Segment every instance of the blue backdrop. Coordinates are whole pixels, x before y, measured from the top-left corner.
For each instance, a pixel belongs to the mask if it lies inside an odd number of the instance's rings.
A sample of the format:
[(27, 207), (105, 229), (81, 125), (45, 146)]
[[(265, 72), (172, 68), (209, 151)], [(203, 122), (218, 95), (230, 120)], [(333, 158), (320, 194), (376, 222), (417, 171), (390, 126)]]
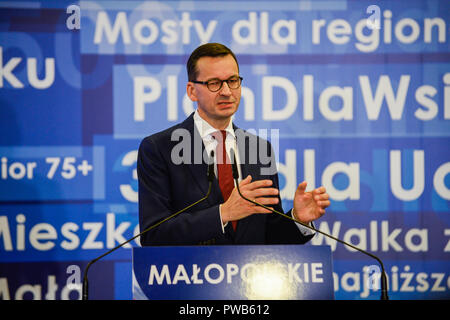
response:
[[(450, 299), (450, 3), (446, 1), (218, 1), (199, 1), (9, 1), (0, 4), (0, 299), (79, 299), (81, 273), (88, 261), (138, 232), (136, 157), (139, 143), (142, 138), (183, 120), (196, 107), (185, 95), (186, 76), (185, 63), (191, 51), (203, 42), (222, 42), (238, 55), (243, 83), (241, 106), (234, 119), (238, 126), (252, 130), (271, 139), (277, 153), (284, 208), (290, 208), (296, 185), (306, 178), (309, 188), (325, 185), (333, 201), (326, 215), (315, 223), (317, 227), (380, 256), (385, 262), (392, 299)], [(335, 298), (340, 299), (378, 299), (379, 293), (368, 287), (375, 262), (317, 234), (310, 245), (332, 245)], [(92, 267), (90, 272), (91, 298), (131, 299), (131, 246), (112, 254)]]

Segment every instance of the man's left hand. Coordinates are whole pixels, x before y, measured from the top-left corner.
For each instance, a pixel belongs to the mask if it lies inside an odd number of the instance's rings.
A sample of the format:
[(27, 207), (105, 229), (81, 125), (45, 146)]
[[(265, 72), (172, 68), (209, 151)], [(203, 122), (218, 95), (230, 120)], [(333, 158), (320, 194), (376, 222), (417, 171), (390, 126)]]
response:
[(304, 191), (306, 190), (307, 183), (308, 182), (304, 181), (299, 184), (294, 196), (294, 204), (293, 213), (295, 218), (301, 222), (306, 223), (306, 224), (319, 218), (325, 213), (325, 209), (330, 205), (329, 196), (326, 192), (326, 188), (322, 186), (309, 192)]

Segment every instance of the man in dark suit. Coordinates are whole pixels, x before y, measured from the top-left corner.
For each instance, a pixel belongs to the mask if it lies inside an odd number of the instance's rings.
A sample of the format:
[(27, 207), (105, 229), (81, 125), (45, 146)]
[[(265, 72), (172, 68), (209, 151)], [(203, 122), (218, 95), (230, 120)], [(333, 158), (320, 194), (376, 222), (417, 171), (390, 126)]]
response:
[[(238, 193), (233, 182), (229, 160), (230, 148), (235, 151), (238, 170), (242, 179), (239, 184), (242, 193), (247, 197), (282, 212), (275, 158), (270, 143), (235, 126), (231, 118), (238, 108), (241, 95), (241, 81), (237, 59), (231, 50), (221, 44), (210, 43), (198, 47), (191, 55), (187, 64), (188, 78), (187, 93), (191, 100), (197, 102), (197, 110), (181, 123), (144, 139), (139, 148), (137, 167), (139, 182), (139, 219), (141, 231), (203, 197), (208, 190), (207, 165), (205, 159), (210, 152), (215, 150), (216, 176), (213, 182), (211, 193), (207, 200), (166, 222), (141, 237), (141, 245), (262, 244), (278, 244), (305, 243), (315, 234), (305, 227), (244, 200)], [(307, 225), (323, 215), (330, 202), (324, 186), (306, 193), (306, 182), (301, 182), (295, 192), (293, 209), (287, 213)]]

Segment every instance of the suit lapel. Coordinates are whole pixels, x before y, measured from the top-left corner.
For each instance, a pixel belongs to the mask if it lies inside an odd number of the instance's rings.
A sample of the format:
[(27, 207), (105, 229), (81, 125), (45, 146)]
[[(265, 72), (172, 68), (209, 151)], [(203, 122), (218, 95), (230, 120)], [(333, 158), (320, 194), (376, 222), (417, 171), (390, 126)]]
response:
[[(251, 139), (248, 139), (246, 134), (240, 134), (242, 133), (236, 135), (236, 142), (238, 150), (241, 173), (241, 180), (245, 179), (250, 174), (254, 182), (260, 178), (259, 173), (259, 167), (257, 163), (250, 163), (250, 150), (256, 151), (256, 146), (250, 149), (250, 143)], [(252, 216), (239, 220), (238, 225), (236, 230), (235, 241), (238, 241), (240, 237), (245, 237), (246, 232), (250, 225), (251, 221), (251, 217)], [(235, 132), (240, 129), (238, 127), (234, 126)]]
[[(236, 142), (238, 150), (241, 173), (240, 177), (243, 181), (248, 175), (252, 175), (252, 181), (258, 180), (260, 176), (258, 160), (257, 159), (257, 145), (255, 145), (250, 148), (250, 143), (258, 143), (258, 138), (254, 136), (250, 139), (250, 135), (241, 129), (234, 125), (233, 125), (236, 135)], [(256, 155), (251, 153), (251, 152), (256, 153)], [(256, 158), (256, 163), (253, 162)]]
[[(203, 157), (205, 150), (205, 148), (202, 140), (200, 134), (195, 126), (193, 118), (193, 113), (183, 122), (181, 127), (187, 130), (189, 134), (191, 151), (190, 158), (191, 163), (186, 165), (186, 166), (192, 175), (194, 181), (200, 188), (203, 194), (206, 194), (209, 185), (207, 175), (208, 166)], [(212, 185), (211, 193), (207, 201), (212, 205), (223, 202), (223, 198), (220, 189), (217, 178), (215, 178)]]

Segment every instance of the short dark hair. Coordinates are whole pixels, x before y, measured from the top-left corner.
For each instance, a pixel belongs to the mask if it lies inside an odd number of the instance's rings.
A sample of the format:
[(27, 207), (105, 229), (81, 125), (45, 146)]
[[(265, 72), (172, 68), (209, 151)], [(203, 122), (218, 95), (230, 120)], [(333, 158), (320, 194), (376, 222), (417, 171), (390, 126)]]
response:
[(202, 57), (220, 57), (230, 55), (235, 59), (239, 71), (239, 65), (236, 57), (230, 49), (224, 45), (219, 43), (208, 43), (200, 46), (195, 49), (191, 54), (187, 62), (187, 69), (188, 81), (195, 81), (197, 77), (198, 73), (197, 66), (197, 61)]

